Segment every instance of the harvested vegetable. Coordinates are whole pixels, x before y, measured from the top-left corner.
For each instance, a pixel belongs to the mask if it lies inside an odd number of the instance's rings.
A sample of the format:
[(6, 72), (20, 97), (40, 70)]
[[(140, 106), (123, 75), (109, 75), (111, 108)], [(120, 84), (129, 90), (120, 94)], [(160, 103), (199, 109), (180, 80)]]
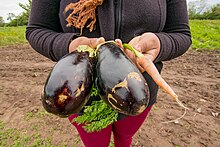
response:
[[(148, 104), (149, 98), (149, 91), (148, 86), (144, 78), (136, 66), (114, 42), (106, 42), (99, 45), (95, 51), (87, 46), (79, 46), (77, 50), (62, 58), (53, 68), (47, 80), (44, 88), (44, 92), (42, 96), (43, 107), (49, 112), (58, 115), (62, 117), (66, 117), (72, 114), (77, 113), (83, 108), (84, 113), (73, 120), (73, 121), (83, 125), (84, 129), (88, 132), (100, 131), (100, 130), (117, 121), (118, 112), (128, 115), (137, 115), (144, 111)], [(152, 77), (154, 81), (174, 98), (186, 110), (187, 108), (179, 101), (177, 96), (167, 83), (161, 77), (151, 60), (146, 56), (137, 51), (128, 44), (124, 44), (124, 48), (132, 50), (138, 58), (138, 64)], [(84, 106), (88, 99), (93, 96), (100, 96), (102, 100), (98, 101), (93, 101), (89, 106)], [(93, 78), (97, 78), (97, 82), (94, 82)], [(96, 70), (93, 69), (95, 65)]]
[(77, 50), (65, 56), (59, 61), (55, 65), (51, 71), (48, 77), (44, 87), (44, 91), (42, 95), (42, 102), (44, 107), (48, 112), (52, 113), (61, 117), (67, 117), (72, 114), (79, 112), (87, 101), (90, 95), (89, 95), (92, 88), (93, 82), (93, 74), (94, 50), (86, 46), (80, 46)]
[(107, 42), (102, 44), (97, 47), (97, 62), (96, 67), (97, 79), (97, 86), (100, 91), (100, 95), (103, 101), (105, 102), (115, 110), (118, 112), (128, 115), (137, 115), (144, 111), (148, 104), (149, 100), (149, 93), (148, 86), (144, 78), (140, 72), (137, 68), (133, 63), (117, 45), (113, 42)]
[(138, 64), (150, 75), (157, 85), (164, 89), (167, 93), (171, 95), (181, 107), (185, 108), (185, 110), (188, 109), (188, 108), (184, 106), (178, 98), (178, 97), (172, 89), (160, 75), (158, 71), (148, 55), (144, 55), (136, 50), (131, 46), (128, 44), (123, 44), (123, 47), (130, 50), (134, 52), (135, 55), (139, 58), (138, 60)]

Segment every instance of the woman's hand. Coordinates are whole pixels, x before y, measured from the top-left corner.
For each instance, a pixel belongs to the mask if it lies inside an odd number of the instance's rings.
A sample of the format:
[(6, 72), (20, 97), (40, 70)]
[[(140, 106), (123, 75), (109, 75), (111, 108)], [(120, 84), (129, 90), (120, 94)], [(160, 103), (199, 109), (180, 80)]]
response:
[(96, 48), (98, 44), (106, 42), (104, 41), (106, 40), (102, 37), (98, 38), (91, 38), (83, 37), (79, 37), (75, 39), (70, 43), (69, 48), (69, 52), (74, 52), (72, 51), (76, 50), (79, 45), (87, 45), (94, 49)]
[[(152, 62), (153, 61), (154, 61), (158, 55), (160, 51), (160, 41), (158, 37), (153, 33), (145, 33), (140, 36), (135, 37), (128, 43), (132, 46), (137, 50), (143, 54), (144, 56), (148, 56)], [(124, 50), (127, 55), (137, 66), (143, 73), (144, 70), (138, 64), (138, 59), (134, 54), (133, 52), (127, 49), (124, 49)]]

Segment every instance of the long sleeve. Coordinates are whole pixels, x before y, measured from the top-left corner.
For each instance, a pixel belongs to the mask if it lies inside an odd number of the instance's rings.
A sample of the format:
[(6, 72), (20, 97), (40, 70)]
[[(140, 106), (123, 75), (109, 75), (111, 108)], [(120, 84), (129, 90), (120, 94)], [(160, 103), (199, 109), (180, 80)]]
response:
[(76, 37), (76, 33), (64, 33), (61, 26), (59, 16), (60, 0), (33, 0), (32, 2), (31, 13), (29, 19), (29, 23), (26, 29), (26, 37), (32, 47), (33, 48), (38, 52), (54, 61), (58, 61), (62, 56), (68, 53), (68, 48), (70, 41)]
[(187, 11), (186, 0), (168, 0), (167, 3), (167, 13), (165, 26), (162, 32), (158, 33), (154, 33), (159, 37), (161, 44), (161, 49), (159, 54), (155, 61), (156, 62), (170, 60), (179, 56), (186, 52), (190, 46), (192, 42), (191, 41), (191, 37), (190, 28), (188, 22), (188, 16)]

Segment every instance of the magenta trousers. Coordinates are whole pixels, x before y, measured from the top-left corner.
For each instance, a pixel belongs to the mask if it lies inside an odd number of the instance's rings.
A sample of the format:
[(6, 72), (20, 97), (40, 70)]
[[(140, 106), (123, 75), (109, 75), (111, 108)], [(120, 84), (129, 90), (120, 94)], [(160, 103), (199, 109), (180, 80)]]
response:
[[(111, 137), (111, 132), (113, 132), (114, 138), (114, 146), (117, 147), (130, 147), (130, 146), (132, 142), (132, 138), (141, 126), (146, 118), (152, 107), (153, 106), (149, 107), (146, 110), (140, 114), (136, 116), (130, 116), (116, 122), (112, 124), (98, 132), (88, 133), (82, 128), (83, 124), (80, 124), (80, 125), (74, 122), (72, 123), (76, 128), (79, 134), (81, 139), (85, 146), (86, 147), (108, 147)], [(75, 114), (69, 117), (69, 120), (72, 121), (73, 119), (79, 115)]]

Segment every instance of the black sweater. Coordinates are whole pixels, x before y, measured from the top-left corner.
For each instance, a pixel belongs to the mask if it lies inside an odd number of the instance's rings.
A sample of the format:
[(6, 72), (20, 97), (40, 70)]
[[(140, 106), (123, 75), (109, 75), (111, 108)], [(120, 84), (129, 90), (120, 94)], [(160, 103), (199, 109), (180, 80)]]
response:
[[(162, 68), (161, 61), (170, 60), (185, 53), (191, 44), (191, 37), (188, 20), (186, 0), (105, 0), (102, 6), (97, 7), (97, 20), (95, 30), (91, 32), (87, 29), (83, 30), (82, 36), (93, 37), (98, 37), (102, 36), (107, 40), (114, 40), (116, 37), (121, 39), (123, 43), (129, 42), (134, 36), (140, 35), (146, 32), (152, 32), (156, 34), (160, 40), (161, 46), (160, 53), (154, 62), (160, 72)], [(65, 19), (70, 12), (64, 13), (64, 10), (67, 5), (72, 2), (76, 2), (78, 0), (32, 0), (32, 6), (29, 21), (26, 32), (26, 37), (32, 47), (38, 52), (54, 61), (58, 61), (63, 56), (68, 53), (68, 46), (72, 39), (78, 37), (79, 30), (72, 27), (66, 27), (67, 23)], [(146, 72), (144, 74), (150, 89), (150, 95), (151, 97), (149, 105), (152, 105), (156, 100), (156, 96), (158, 89), (157, 85), (152, 80)]]

